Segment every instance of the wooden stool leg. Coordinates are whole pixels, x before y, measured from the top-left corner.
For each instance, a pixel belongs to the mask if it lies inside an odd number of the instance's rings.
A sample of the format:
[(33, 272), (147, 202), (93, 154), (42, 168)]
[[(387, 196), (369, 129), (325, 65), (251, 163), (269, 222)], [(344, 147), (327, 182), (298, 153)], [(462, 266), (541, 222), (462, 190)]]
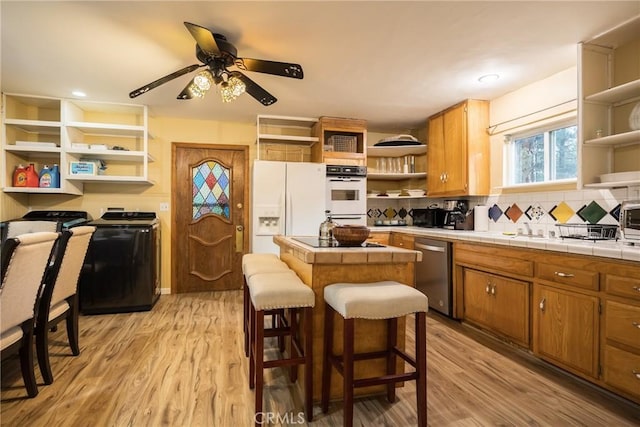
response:
[[(254, 358), (255, 362), (255, 415), (262, 413), (263, 401), (264, 373), (264, 311), (260, 310), (255, 312), (255, 329), (256, 333), (254, 338), (255, 342), (254, 346), (255, 350)], [(260, 425), (257, 418), (256, 416), (256, 426)]]
[(353, 407), (354, 403), (353, 399), (354, 389), (353, 385), (354, 377), (354, 327), (355, 319), (351, 318), (352, 319), (344, 319), (343, 344), (343, 398), (344, 402), (343, 415), (343, 427), (352, 427), (353, 423)]
[(308, 422), (311, 422), (313, 418), (313, 352), (312, 323), (313, 311), (311, 307), (307, 307), (303, 309), (304, 333), (304, 342), (305, 364), (304, 368), (305, 390), (305, 406), (306, 418)]
[(255, 386), (255, 360), (256, 356), (255, 345), (256, 323), (256, 313), (252, 303), (250, 301), (248, 302), (249, 306), (249, 337), (250, 346), (249, 357), (249, 386), (252, 390)]
[[(297, 353), (293, 344), (293, 342), (296, 338), (300, 343), (298, 331), (297, 316), (299, 310), (296, 308), (290, 308), (289, 311), (289, 334), (291, 342), (290, 357), (298, 357), (303, 355)], [(289, 372), (290, 380), (293, 383), (297, 381), (298, 367), (297, 365), (292, 365)], [(282, 353), (284, 350), (284, 344), (281, 351)], [(283, 313), (284, 316), (284, 310)]]
[(248, 324), (249, 322), (249, 292), (245, 277), (244, 281), (243, 292), (243, 319), (244, 341), (244, 345), (245, 357), (249, 357), (250, 341), (250, 333)]
[(427, 427), (427, 362), (426, 339), (426, 312), (419, 312), (415, 314), (415, 331), (416, 353), (416, 371), (419, 373), (416, 382), (417, 407), (418, 427)]
[(321, 407), (323, 414), (328, 412), (332, 365), (329, 358), (333, 355), (333, 323), (334, 312), (330, 305), (325, 303), (324, 318), (324, 331), (323, 354), (322, 376), (321, 399)]
[[(392, 318), (387, 320), (387, 368), (386, 374), (391, 375), (396, 374), (396, 355), (394, 349), (397, 343), (397, 318)], [(391, 403), (395, 402), (396, 396), (396, 390), (395, 383), (387, 383), (387, 400)]]

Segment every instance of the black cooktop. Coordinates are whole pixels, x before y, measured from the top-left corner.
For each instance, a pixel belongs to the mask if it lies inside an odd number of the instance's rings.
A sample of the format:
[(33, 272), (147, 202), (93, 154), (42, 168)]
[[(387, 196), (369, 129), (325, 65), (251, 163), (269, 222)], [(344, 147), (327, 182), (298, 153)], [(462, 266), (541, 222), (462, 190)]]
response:
[(329, 247), (349, 247), (378, 248), (382, 248), (386, 246), (377, 243), (367, 242), (363, 243), (359, 245), (341, 245), (334, 239), (328, 241), (322, 240), (316, 237), (292, 237), (292, 239), (316, 248)]

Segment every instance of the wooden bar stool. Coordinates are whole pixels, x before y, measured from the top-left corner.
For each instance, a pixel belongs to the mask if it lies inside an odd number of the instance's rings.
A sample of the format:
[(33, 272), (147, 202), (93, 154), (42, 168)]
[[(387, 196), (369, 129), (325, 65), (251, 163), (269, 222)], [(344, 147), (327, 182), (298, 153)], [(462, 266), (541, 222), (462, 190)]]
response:
[[(312, 309), (315, 304), (315, 294), (311, 288), (303, 283), (292, 270), (284, 272), (255, 274), (247, 278), (247, 285), (249, 290), (250, 312), (250, 343), (249, 378), (250, 388), (255, 388), (255, 421), (257, 426), (262, 423), (261, 416), (263, 404), (264, 369), (285, 366), (291, 367), (290, 376), (293, 383), (297, 380), (297, 366), (303, 364), (305, 381), (304, 392), (304, 409), (307, 421), (311, 421), (313, 416), (312, 403), (313, 394), (312, 347)], [(264, 338), (274, 336), (290, 337), (290, 353), (288, 358), (269, 360), (264, 360)], [(290, 319), (287, 325), (283, 327), (279, 325), (268, 329), (264, 328), (264, 314), (270, 310), (285, 310), (289, 310)], [(298, 314), (302, 315), (303, 329), (301, 333), (298, 327)], [(304, 351), (302, 348), (300, 340), (300, 333), (304, 334)]]
[[(426, 313), (428, 309), (428, 299), (424, 294), (412, 287), (393, 281), (384, 281), (372, 283), (339, 283), (324, 287), (325, 311), (321, 410), (326, 413), (328, 409), (332, 366), (343, 376), (344, 402), (344, 426), (353, 426), (353, 388), (385, 384), (387, 388), (387, 399), (391, 402), (395, 402), (395, 383), (416, 380), (418, 426), (423, 427), (427, 426), (427, 367), (426, 344)], [(355, 319), (387, 319), (387, 348), (383, 351), (354, 354), (354, 327)], [(415, 359), (397, 347), (397, 319), (415, 312)], [(359, 379), (354, 378), (354, 361), (387, 358), (386, 375)], [(333, 322), (334, 312), (338, 312), (343, 317), (343, 354), (339, 356), (333, 354)], [(404, 373), (396, 373), (396, 356), (400, 357), (416, 369), (412, 372)]]
[[(283, 272), (290, 271), (289, 267), (274, 254), (244, 254), (242, 260), (242, 268), (244, 280), (243, 293), (243, 319), (244, 345), (245, 357), (249, 356), (250, 341), (249, 326), (249, 296), (247, 284), (247, 278), (255, 274), (264, 273)], [(282, 310), (268, 313), (272, 315), (272, 324), (276, 325), (278, 322), (282, 321)], [(284, 343), (280, 338), (279, 343), (280, 350), (284, 352)]]

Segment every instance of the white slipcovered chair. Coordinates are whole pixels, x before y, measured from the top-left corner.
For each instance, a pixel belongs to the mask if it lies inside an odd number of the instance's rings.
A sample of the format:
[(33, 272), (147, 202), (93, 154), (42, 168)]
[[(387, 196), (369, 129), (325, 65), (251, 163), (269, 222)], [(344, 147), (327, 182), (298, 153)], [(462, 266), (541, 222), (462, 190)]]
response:
[(55, 259), (45, 279), (45, 287), (43, 291), (37, 318), (35, 331), (37, 356), (40, 368), (45, 384), (52, 384), (53, 378), (49, 358), (48, 331), (62, 320), (66, 320), (66, 327), (69, 344), (73, 355), (77, 356), (80, 352), (78, 341), (78, 316), (79, 312), (77, 291), (79, 278), (90, 241), (95, 230), (93, 226), (82, 226), (63, 231), (55, 252)]
[(54, 221), (36, 220), (17, 220), (7, 222), (7, 238), (15, 237), (23, 234), (47, 231), (52, 232), (58, 232), (58, 222)]
[(60, 234), (53, 232), (38, 232), (19, 235), (4, 242), (2, 248), (2, 282), (0, 288), (0, 347), (2, 358), (18, 353), (20, 360), (22, 374), (29, 397), (35, 397), (38, 393), (34, 372), (33, 353), (33, 336), (36, 312), (45, 272), (49, 264), (54, 245)]

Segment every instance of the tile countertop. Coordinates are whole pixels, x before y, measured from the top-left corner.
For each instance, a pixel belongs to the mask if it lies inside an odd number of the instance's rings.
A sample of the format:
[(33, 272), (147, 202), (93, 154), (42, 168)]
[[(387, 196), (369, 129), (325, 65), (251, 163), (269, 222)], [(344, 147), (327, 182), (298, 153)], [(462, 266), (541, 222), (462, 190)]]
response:
[(368, 228), (373, 232), (402, 232), (419, 236), (439, 238), (450, 240), (471, 241), (501, 245), (538, 249), (577, 254), (588, 255), (632, 261), (640, 261), (640, 245), (632, 246), (626, 245), (619, 241), (590, 241), (571, 239), (518, 236), (505, 235), (500, 232), (487, 232), (452, 230), (406, 226), (373, 226)]

